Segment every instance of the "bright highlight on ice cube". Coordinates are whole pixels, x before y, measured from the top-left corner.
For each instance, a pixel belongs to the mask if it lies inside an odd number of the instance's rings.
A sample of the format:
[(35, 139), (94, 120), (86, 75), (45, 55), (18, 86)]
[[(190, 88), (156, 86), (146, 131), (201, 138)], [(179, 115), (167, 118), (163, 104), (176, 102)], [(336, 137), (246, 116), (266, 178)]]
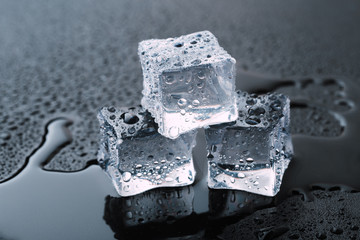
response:
[(131, 196), (159, 187), (173, 187), (189, 185), (194, 182), (195, 174), (192, 157), (192, 150), (195, 144), (196, 129), (206, 127), (205, 131), (208, 151), (208, 184), (209, 188), (241, 190), (272, 197), (279, 191), (283, 175), (293, 154), (292, 145), (289, 128), (290, 119), (289, 100), (286, 96), (279, 94), (270, 94), (258, 96), (239, 91), (235, 93), (235, 60), (221, 47), (213, 34), (208, 31), (203, 31), (175, 38), (147, 40), (140, 42), (138, 50), (143, 71), (143, 90), (142, 107), (104, 107), (99, 111), (98, 118), (100, 122), (101, 140), (98, 162), (111, 179), (120, 196)]

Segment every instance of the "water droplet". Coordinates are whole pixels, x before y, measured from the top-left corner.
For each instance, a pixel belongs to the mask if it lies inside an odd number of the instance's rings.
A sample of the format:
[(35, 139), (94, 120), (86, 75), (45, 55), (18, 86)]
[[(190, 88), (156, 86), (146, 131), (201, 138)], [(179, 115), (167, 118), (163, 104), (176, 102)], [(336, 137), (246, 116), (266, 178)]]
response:
[(169, 132), (169, 136), (173, 138), (177, 138), (179, 135), (179, 128), (175, 126), (174, 126), (170, 128), (168, 134)]
[(250, 153), (249, 150), (245, 150), (241, 153), (245, 156), (249, 156)]
[(107, 110), (112, 113), (113, 113), (117, 110), (113, 107), (108, 107)]
[(174, 179), (170, 177), (166, 177), (165, 180), (167, 182), (172, 182), (173, 180)]
[(192, 105), (195, 106), (197, 106), (201, 103), (199, 101), (195, 99), (195, 100), (192, 101)]
[(167, 77), (166, 75), (165, 82), (165, 83), (170, 85), (174, 83), (175, 81), (175, 80), (174, 76), (170, 75), (168, 75)]
[(260, 123), (261, 121), (259, 118), (252, 116), (248, 118), (244, 121), (248, 124), (251, 125), (256, 125)]
[(204, 82), (200, 82), (198, 83), (197, 84), (197, 88), (202, 88), (206, 85), (205, 84)]
[(125, 192), (129, 192), (130, 190), (130, 185), (125, 185), (123, 188), (123, 189)]
[(125, 182), (129, 182), (131, 178), (131, 176), (132, 176), (130, 172), (124, 172), (122, 175), (123, 181)]
[(133, 215), (131, 211), (127, 211), (129, 212), (126, 212), (126, 218), (128, 219), (132, 219)]
[(248, 162), (253, 162), (254, 160), (254, 159), (250, 157), (245, 160)]
[(238, 173), (238, 177), (241, 178), (245, 178), (247, 176), (243, 173)]
[(273, 110), (277, 111), (281, 110), (281, 104), (280, 100), (277, 100), (273, 102), (270, 106)]
[(185, 115), (186, 113), (187, 112), (183, 109), (179, 111), (181, 112), (180, 113), (181, 115)]
[(246, 100), (246, 104), (251, 105), (252, 105), (256, 104), (257, 100), (252, 98), (250, 98)]
[(0, 132), (0, 139), (6, 140), (10, 139), (11, 136), (10, 133), (6, 132), (2, 132), (1, 134)]
[(191, 64), (194, 65), (198, 65), (202, 62), (200, 61), (202, 60), (196, 59), (192, 61)]
[(177, 103), (179, 104), (177, 105), (181, 108), (184, 108), (187, 104), (187, 100), (184, 98), (180, 98)]
[(141, 164), (137, 164), (136, 167), (137, 169), (142, 168), (142, 165)]
[(128, 133), (130, 134), (134, 134), (136, 130), (134, 129), (136, 128), (132, 127), (128, 129)]
[(188, 93), (192, 93), (194, 90), (194, 88), (191, 84), (188, 88)]
[(134, 124), (138, 122), (139, 120), (139, 119), (136, 115), (129, 113), (124, 113), (120, 116), (126, 124)]
[(179, 43), (175, 43), (174, 46), (178, 48), (182, 47), (183, 45), (183, 43), (177, 42)]
[(201, 70), (197, 73), (197, 77), (202, 80), (205, 79), (205, 72), (202, 70)]
[(132, 206), (132, 202), (131, 199), (126, 199), (125, 203), (127, 207), (131, 207)]
[(259, 108), (253, 108), (255, 109), (252, 108), (248, 110), (248, 112), (251, 116), (252, 115), (258, 116), (265, 113), (265, 109), (261, 107), (257, 107)]
[(217, 150), (217, 146), (216, 145), (212, 145), (211, 147), (211, 151), (214, 152), (218, 151)]

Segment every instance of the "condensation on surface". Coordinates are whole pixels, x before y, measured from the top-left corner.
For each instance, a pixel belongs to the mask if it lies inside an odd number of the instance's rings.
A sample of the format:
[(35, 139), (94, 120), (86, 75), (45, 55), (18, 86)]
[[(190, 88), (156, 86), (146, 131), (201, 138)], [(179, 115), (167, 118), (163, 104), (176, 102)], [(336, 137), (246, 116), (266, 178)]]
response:
[(344, 114), (352, 112), (355, 108), (355, 103), (348, 95), (349, 91), (350, 91), (344, 81), (334, 78), (303, 78), (291, 80), (275, 82), (270, 86), (264, 86), (258, 85), (254, 92), (258, 93), (262, 93), (270, 91), (282, 93), (290, 97), (291, 103), (291, 130), (292, 134), (297, 134), (318, 137), (338, 137), (342, 135), (346, 127), (346, 121)]
[(358, 203), (360, 199), (360, 193), (338, 186), (332, 186), (328, 188), (321, 186), (315, 186), (311, 192), (313, 199), (312, 201), (304, 201), (303, 195), (294, 196), (289, 198), (277, 206), (257, 211), (250, 216), (246, 217), (234, 224), (226, 226), (222, 234), (220, 234), (221, 239), (238, 239), (237, 236), (242, 236), (242, 239), (285, 239), (358, 239), (360, 223)]

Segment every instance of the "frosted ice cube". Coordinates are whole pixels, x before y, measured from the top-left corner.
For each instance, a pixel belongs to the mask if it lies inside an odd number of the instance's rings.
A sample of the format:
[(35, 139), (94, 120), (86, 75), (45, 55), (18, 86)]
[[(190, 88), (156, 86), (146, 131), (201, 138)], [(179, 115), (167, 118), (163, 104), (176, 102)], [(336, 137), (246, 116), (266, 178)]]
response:
[(208, 31), (203, 31), (175, 38), (171, 38), (162, 40), (156, 39), (148, 40), (140, 42), (138, 52), (143, 70), (144, 82), (142, 105), (151, 112), (159, 126), (158, 131), (163, 135), (172, 139), (176, 138), (181, 134), (197, 128), (220, 123), (234, 121), (237, 117), (237, 113), (235, 91), (235, 59), (230, 56), (223, 48), (219, 46), (218, 42), (214, 35)]
[(260, 96), (250, 95), (244, 92), (237, 92), (238, 96), (237, 101), (239, 112), (239, 118), (234, 122), (225, 124), (215, 125), (205, 130), (208, 152), (208, 187), (218, 189), (233, 189), (242, 190), (268, 196), (274, 196), (279, 190), (284, 172), (288, 165), (293, 153), (291, 138), (289, 128), (290, 115), (289, 106), (289, 100), (286, 96), (279, 94), (269, 94)]
[(195, 175), (192, 158), (192, 149), (195, 144), (196, 131), (192, 131), (174, 140), (166, 138), (157, 132), (157, 125), (149, 112), (140, 106), (132, 108), (125, 108), (105, 107), (100, 110), (98, 116), (101, 125), (100, 130), (102, 135), (98, 159), (100, 165), (110, 177), (119, 195), (124, 196), (131, 196), (158, 187), (164, 187), (185, 186), (193, 183)]

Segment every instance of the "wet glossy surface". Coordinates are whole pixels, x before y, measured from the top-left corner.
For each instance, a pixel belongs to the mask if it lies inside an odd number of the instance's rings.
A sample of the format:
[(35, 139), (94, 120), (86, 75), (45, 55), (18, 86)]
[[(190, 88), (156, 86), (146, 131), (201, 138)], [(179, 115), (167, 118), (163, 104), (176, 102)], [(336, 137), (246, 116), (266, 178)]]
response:
[[(30, 5), (20, 1), (1, 1), (0, 7), (0, 116), (0, 239), (115, 239), (132, 239), (140, 234), (142, 238), (185, 239), (228, 239), (233, 237), (247, 239), (310, 239), (360, 239), (359, 196), (353, 189), (360, 189), (359, 111), (360, 71), (358, 64), (360, 57), (359, 43), (360, 35), (354, 23), (359, 21), (358, 2), (340, 3), (328, 1), (306, 4), (302, 1), (291, 3), (279, 1), (257, 3), (232, 1), (225, 5), (217, 1), (175, 3), (108, 0), (101, 4), (90, 1), (65, 2), (61, 1), (43, 2), (39, 0)], [(109, 180), (94, 162), (98, 146), (98, 126), (96, 115), (98, 108), (107, 105), (128, 106), (140, 103), (142, 86), (140, 66), (136, 55), (137, 42), (154, 37), (164, 38), (188, 33), (209, 28), (218, 38), (222, 46), (237, 59), (237, 88), (251, 92), (278, 91), (288, 94), (293, 102), (291, 109), (294, 151), (295, 156), (285, 174), (279, 194), (273, 199), (236, 191), (208, 190), (206, 182), (207, 165), (204, 134), (200, 131), (194, 153), (194, 162), (197, 173), (196, 183), (188, 190), (172, 189), (151, 191), (131, 199), (119, 199)], [(69, 119), (73, 124), (66, 124), (64, 118)]]
[[(136, 206), (136, 199), (142, 196), (119, 199), (109, 180), (99, 167), (95, 165), (77, 173), (62, 173), (42, 170), (43, 162), (48, 160), (57, 150), (72, 139), (66, 127), (70, 120), (58, 119), (49, 124), (44, 144), (31, 156), (27, 165), (16, 177), (0, 185), (1, 199), (0, 210), (1, 214), (0, 223), (1, 229), (7, 229), (2, 234), (17, 239), (51, 238), (56, 239), (72, 238), (103, 239), (112, 239), (112, 228), (116, 233), (116, 237), (123, 238), (137, 236), (139, 226), (146, 236), (161, 237), (181, 236), (214, 237), (221, 232), (222, 227), (241, 218), (228, 218), (238, 215), (250, 214), (258, 208), (276, 205), (285, 199), (292, 190), (296, 193), (304, 194), (304, 199), (311, 199), (310, 184), (325, 183), (333, 185), (346, 185), (360, 190), (358, 169), (360, 169), (359, 152), (355, 143), (359, 137), (356, 123), (359, 113), (355, 105), (350, 114), (344, 115), (345, 127), (343, 135), (335, 138), (317, 137), (302, 135), (293, 136), (295, 152), (295, 157), (285, 174), (280, 193), (274, 198), (265, 197), (239, 191), (208, 190), (206, 183), (207, 165), (204, 132), (200, 131), (197, 138), (198, 143), (194, 151), (195, 166), (198, 173), (195, 185), (191, 186), (190, 190), (176, 189), (153, 190), (143, 194), (143, 198), (151, 199)], [(185, 228), (176, 234), (171, 231), (162, 232), (164, 222), (174, 228)], [(349, 97), (353, 102), (357, 102), (356, 88), (347, 91)], [(185, 231), (188, 221), (200, 222), (201, 219), (204, 223)], [(145, 209), (157, 209), (158, 217)], [(207, 229), (214, 221), (219, 227)], [(126, 224), (126, 220), (133, 220), (132, 224)], [(241, 79), (250, 78), (245, 73)], [(18, 226), (23, 226), (22, 231), (18, 231)], [(257, 81), (261, 82), (263, 78), (257, 77)], [(184, 206), (183, 201), (188, 202)], [(108, 195), (114, 196), (109, 199)], [(128, 206), (128, 210), (123, 205)]]

